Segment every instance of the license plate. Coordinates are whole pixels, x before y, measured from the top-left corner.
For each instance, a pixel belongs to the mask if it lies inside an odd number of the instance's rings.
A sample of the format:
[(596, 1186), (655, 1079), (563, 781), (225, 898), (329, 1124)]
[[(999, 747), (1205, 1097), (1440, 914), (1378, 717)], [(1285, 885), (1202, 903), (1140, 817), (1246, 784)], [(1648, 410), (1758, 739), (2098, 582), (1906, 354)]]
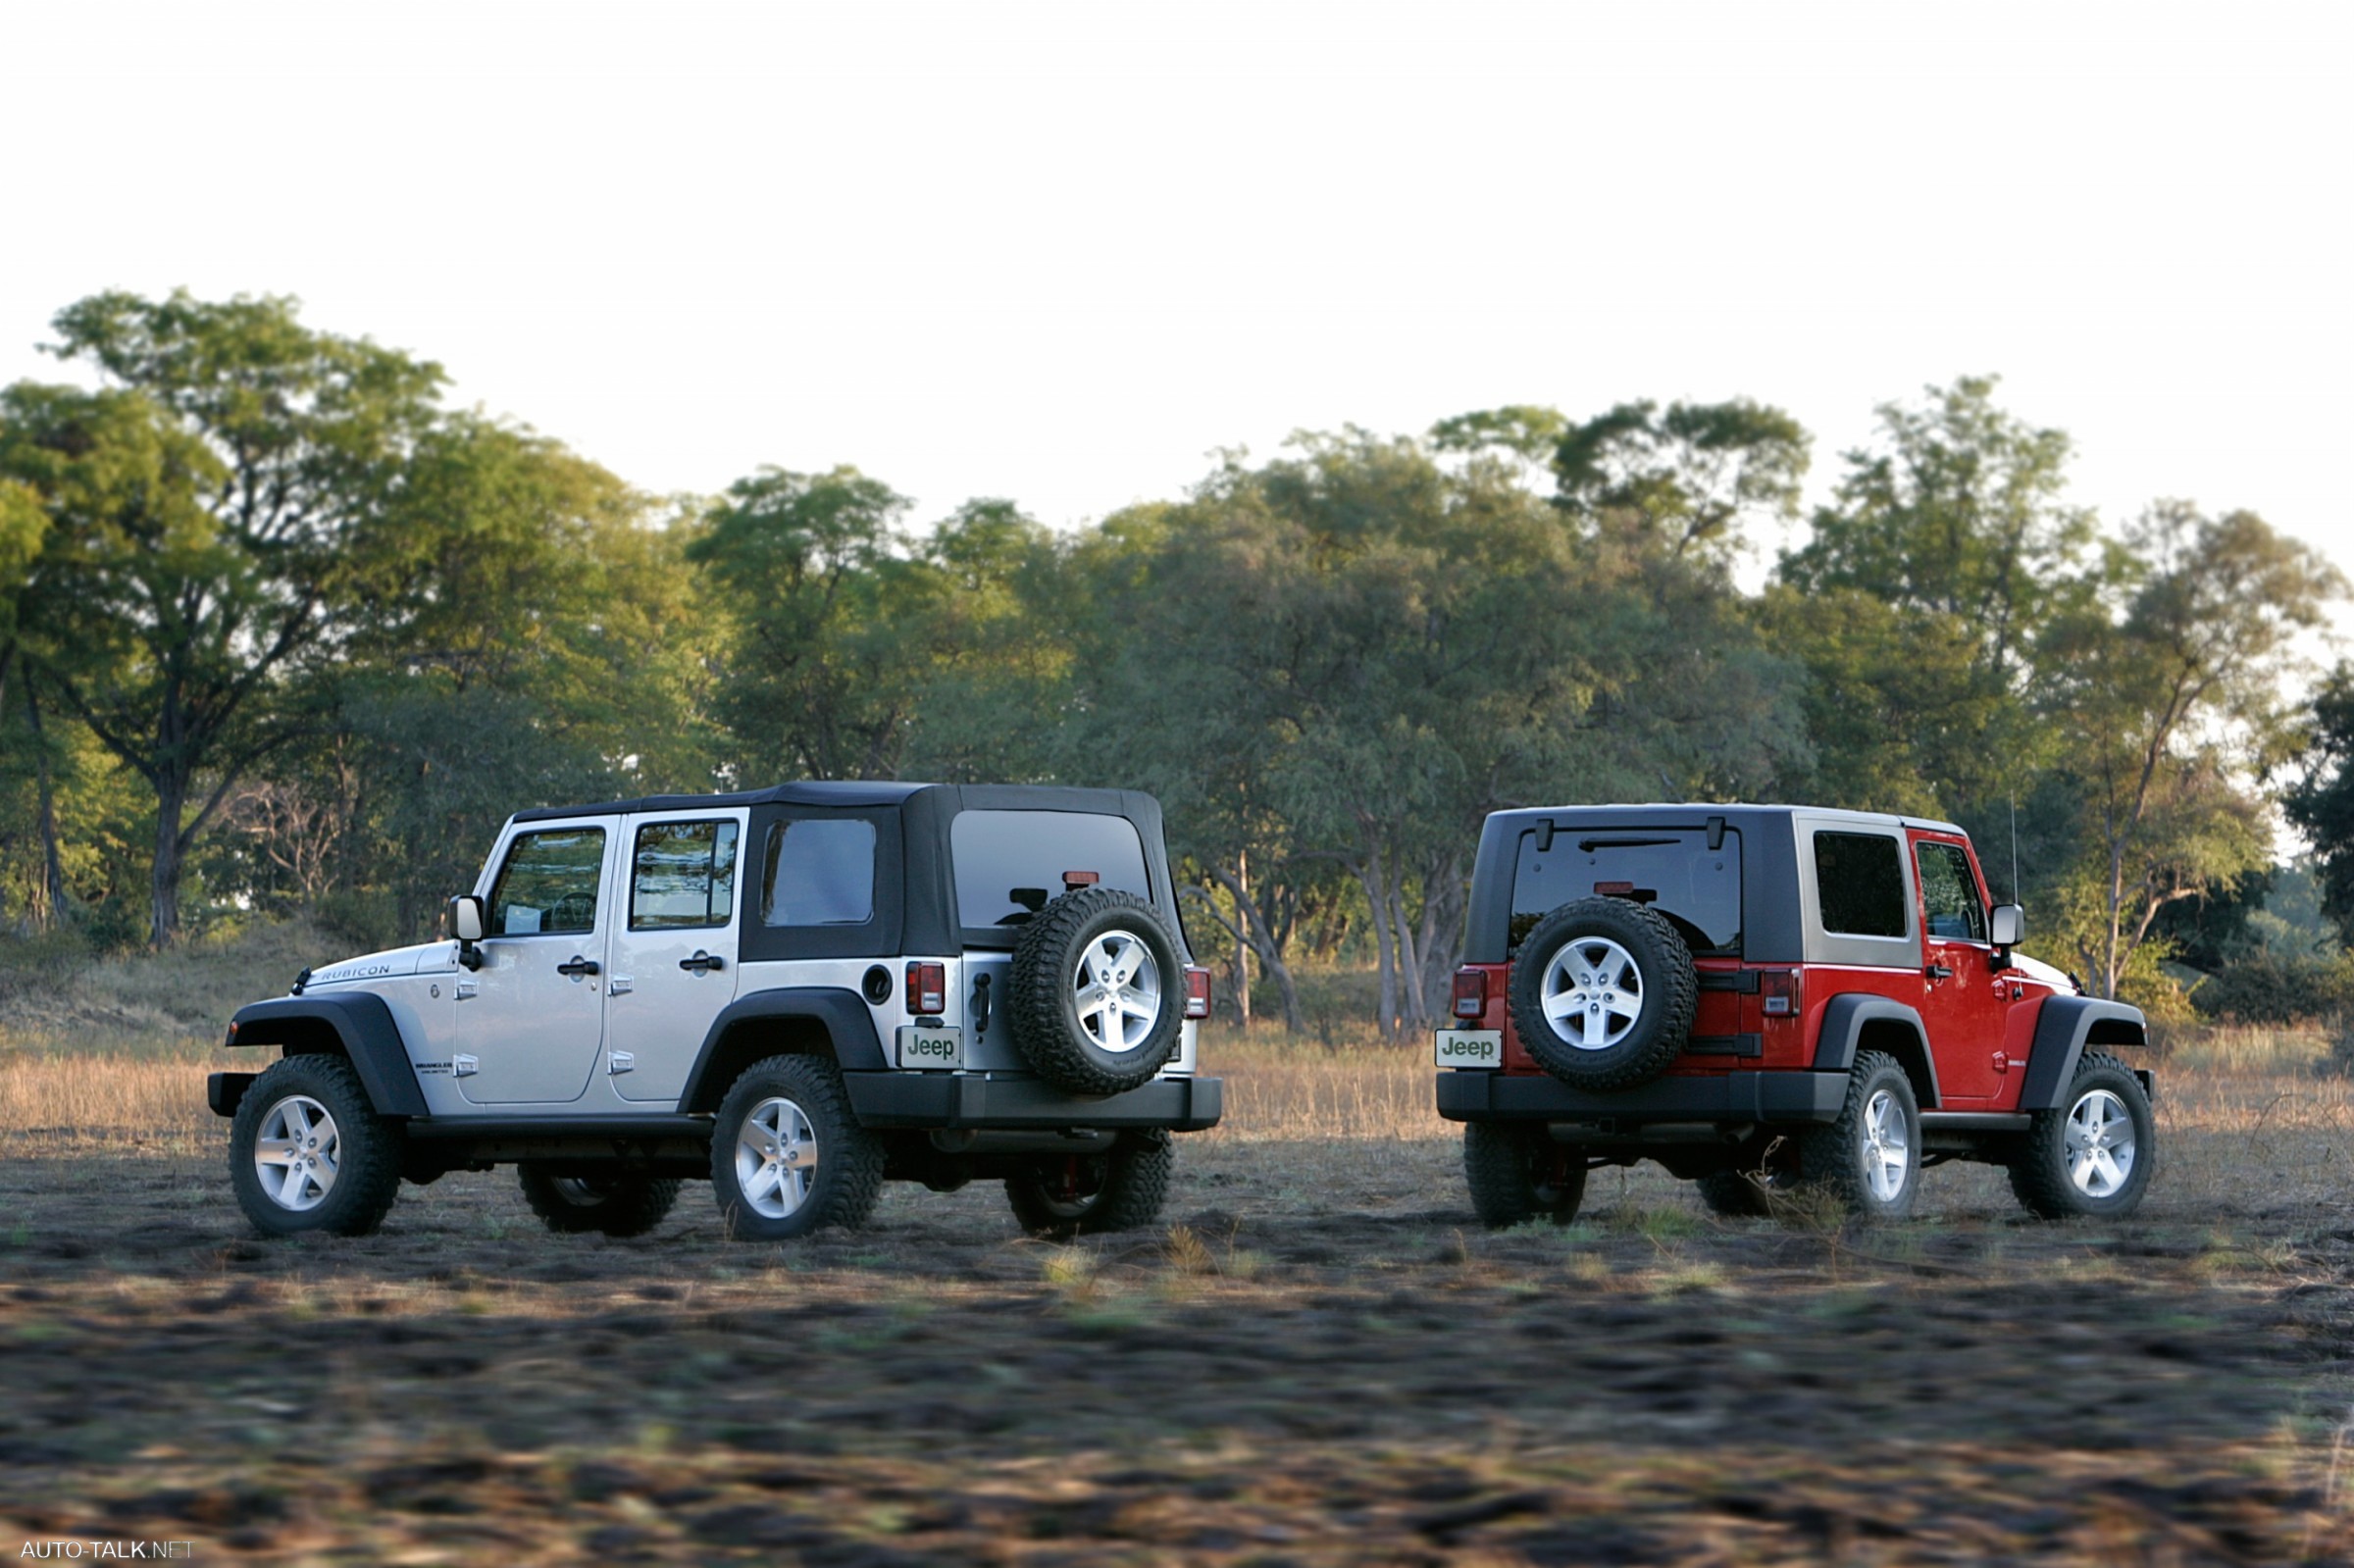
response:
[(1503, 1064), (1503, 1038), (1501, 1030), (1448, 1030), (1435, 1031), (1435, 1062), (1440, 1068), (1501, 1068)]
[(900, 1026), (896, 1033), (896, 1065), (903, 1069), (945, 1070), (961, 1068), (964, 1064), (962, 1029), (911, 1026)]

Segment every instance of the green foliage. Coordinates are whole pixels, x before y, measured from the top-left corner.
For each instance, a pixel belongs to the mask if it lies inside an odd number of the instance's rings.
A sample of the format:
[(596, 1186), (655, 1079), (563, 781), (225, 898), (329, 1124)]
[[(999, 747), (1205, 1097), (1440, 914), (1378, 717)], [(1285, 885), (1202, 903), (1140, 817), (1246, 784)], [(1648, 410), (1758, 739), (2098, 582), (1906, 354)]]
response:
[(2311, 839), (2320, 876), (2322, 910), (2336, 922), (2342, 940), (2354, 946), (2354, 664), (2340, 663), (2317, 691), (2311, 704), (2300, 781), (2285, 794), (2286, 817)]
[(2246, 956), (2200, 984), (2191, 994), (2198, 1011), (2207, 1016), (2251, 1024), (2290, 1024), (2354, 1014), (2354, 956), (2284, 955), (2259, 950)]

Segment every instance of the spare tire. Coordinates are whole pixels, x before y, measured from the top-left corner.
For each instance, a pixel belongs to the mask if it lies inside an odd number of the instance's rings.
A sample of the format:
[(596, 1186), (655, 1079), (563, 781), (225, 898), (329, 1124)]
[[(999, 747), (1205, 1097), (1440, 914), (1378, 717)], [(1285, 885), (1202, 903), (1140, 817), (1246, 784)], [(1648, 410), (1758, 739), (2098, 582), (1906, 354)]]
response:
[(1591, 1091), (1623, 1090), (1661, 1075), (1687, 1043), (1697, 1001), (1697, 971), (1688, 949), (1669, 920), (1650, 907), (1622, 899), (1597, 896), (1566, 903), (1548, 913), (1527, 936), (1512, 962), (1509, 993), (1511, 1019), (1523, 1047), (1548, 1073), (1576, 1087)]
[(1173, 1055), (1179, 1041), (1186, 990), (1179, 945), (1156, 910), (1131, 893), (1090, 886), (1055, 897), (1026, 923), (1015, 944), (1004, 1002), (1015, 1046), (1032, 1068), (1050, 1083), (1075, 1093), (1109, 1094), (1136, 1088), (1152, 1079)]

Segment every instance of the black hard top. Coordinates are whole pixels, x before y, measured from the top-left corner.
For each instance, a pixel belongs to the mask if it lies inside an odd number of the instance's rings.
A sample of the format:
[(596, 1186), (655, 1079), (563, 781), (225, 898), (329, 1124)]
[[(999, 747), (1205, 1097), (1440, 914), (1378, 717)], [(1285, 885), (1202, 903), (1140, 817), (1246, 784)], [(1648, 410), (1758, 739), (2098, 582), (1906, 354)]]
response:
[(938, 786), (921, 783), (846, 781), (799, 781), (755, 790), (698, 795), (659, 795), (567, 807), (535, 808), (514, 813), (513, 821), (522, 822), (588, 816), (624, 815), (658, 811), (705, 809), (713, 807), (781, 804), (849, 807), (897, 805), (916, 792)]
[(1743, 870), (1741, 953), (1746, 962), (1797, 962), (1804, 956), (1797, 838), (1799, 819), (1895, 831), (1910, 828), (1960, 834), (1953, 825), (1929, 820), (1798, 805), (1738, 802), (1631, 802), (1514, 809), (1493, 813), (1485, 820), (1474, 866), (1472, 894), (1466, 922), (1465, 958), (1467, 962), (1502, 962), (1508, 954), (1514, 866), (1522, 834), (1586, 830), (1708, 831), (1716, 824), (1740, 837)]

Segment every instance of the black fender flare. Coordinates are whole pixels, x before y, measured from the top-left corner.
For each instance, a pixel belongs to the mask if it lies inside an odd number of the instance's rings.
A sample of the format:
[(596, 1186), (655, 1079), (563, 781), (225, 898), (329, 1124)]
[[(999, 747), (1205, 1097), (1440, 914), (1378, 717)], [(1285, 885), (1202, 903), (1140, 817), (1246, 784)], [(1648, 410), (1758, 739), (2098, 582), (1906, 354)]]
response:
[(320, 1049), (322, 1034), (331, 1033), (358, 1073), (376, 1110), (384, 1116), (423, 1117), (429, 1112), (415, 1070), (396, 1023), (384, 1001), (375, 993), (360, 991), (281, 997), (246, 1005), (233, 1016), (227, 1044), (233, 1047), (279, 1044), (285, 1055)]
[(2087, 1044), (2148, 1045), (2146, 1017), (2139, 1008), (2111, 1000), (2084, 996), (2055, 995), (2046, 998), (2039, 1010), (2018, 1109), (2026, 1112), (2058, 1108)]
[(1941, 1100), (1934, 1060), (1919, 1011), (1908, 1005), (1873, 993), (1844, 993), (1833, 996), (1824, 1010), (1813, 1063), (1815, 1071), (1851, 1072), (1866, 1029), (1874, 1026), (1899, 1028), (1910, 1036), (1911, 1043), (1896, 1053), (1913, 1081), (1920, 1110), (1936, 1109)]
[(867, 1001), (854, 989), (831, 986), (792, 986), (763, 989), (740, 995), (715, 1018), (689, 1073), (678, 1105), (686, 1113), (707, 1098), (714, 1106), (729, 1086), (705, 1084), (730, 1029), (748, 1020), (810, 1020), (822, 1026), (830, 1038), (835, 1062), (844, 1072), (883, 1071), (890, 1068)]

